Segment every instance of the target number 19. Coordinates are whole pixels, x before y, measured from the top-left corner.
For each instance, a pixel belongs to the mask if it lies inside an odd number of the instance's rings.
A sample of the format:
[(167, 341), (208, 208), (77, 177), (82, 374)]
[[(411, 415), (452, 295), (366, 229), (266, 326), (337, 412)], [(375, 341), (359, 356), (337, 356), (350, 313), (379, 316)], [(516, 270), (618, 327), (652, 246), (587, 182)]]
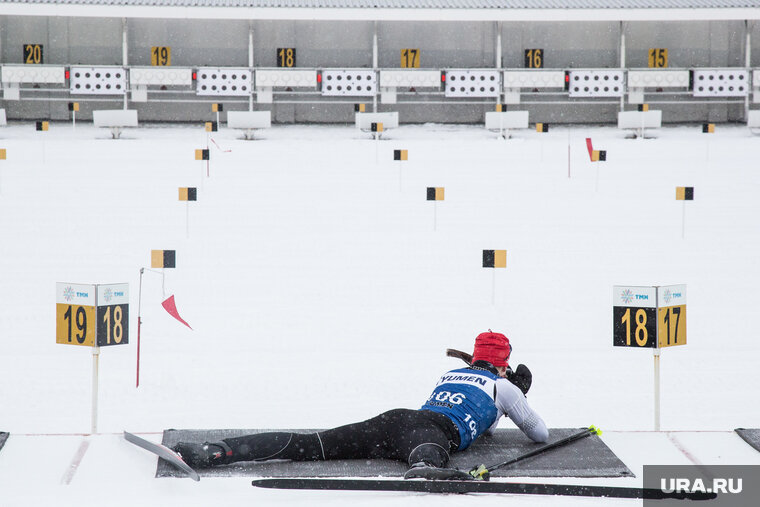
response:
[(87, 346), (93, 346), (95, 341), (95, 329), (93, 325), (95, 314), (95, 306), (57, 304), (56, 333), (56, 343)]
[(164, 46), (155, 46), (151, 48), (151, 66), (171, 66), (171, 48)]

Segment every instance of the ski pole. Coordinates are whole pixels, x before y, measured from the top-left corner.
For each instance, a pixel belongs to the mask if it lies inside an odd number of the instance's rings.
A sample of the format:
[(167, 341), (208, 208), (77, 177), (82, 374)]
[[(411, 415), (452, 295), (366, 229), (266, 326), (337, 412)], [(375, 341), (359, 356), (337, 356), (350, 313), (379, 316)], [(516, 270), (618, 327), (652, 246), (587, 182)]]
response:
[(592, 425), (590, 427), (552, 443), (544, 445), (529, 452), (511, 459), (504, 462), (487, 467), (484, 465), (479, 465), (468, 472), (477, 480), (487, 480), (492, 471), (505, 467), (514, 463), (536, 455), (568, 444), (591, 435), (601, 435), (601, 430)]

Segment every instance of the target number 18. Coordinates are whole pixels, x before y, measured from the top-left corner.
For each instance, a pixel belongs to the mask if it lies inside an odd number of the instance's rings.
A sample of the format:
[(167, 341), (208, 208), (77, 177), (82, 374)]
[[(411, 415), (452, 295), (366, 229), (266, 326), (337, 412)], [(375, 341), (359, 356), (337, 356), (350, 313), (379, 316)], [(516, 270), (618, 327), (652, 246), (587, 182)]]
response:
[(126, 344), (128, 336), (128, 322), (129, 318), (128, 305), (118, 305), (98, 306), (98, 328), (97, 336), (98, 346), (104, 346)]
[(656, 347), (657, 341), (657, 335), (656, 308), (628, 307), (614, 307), (614, 339), (613, 344), (617, 346), (641, 348), (646, 347), (651, 348)]

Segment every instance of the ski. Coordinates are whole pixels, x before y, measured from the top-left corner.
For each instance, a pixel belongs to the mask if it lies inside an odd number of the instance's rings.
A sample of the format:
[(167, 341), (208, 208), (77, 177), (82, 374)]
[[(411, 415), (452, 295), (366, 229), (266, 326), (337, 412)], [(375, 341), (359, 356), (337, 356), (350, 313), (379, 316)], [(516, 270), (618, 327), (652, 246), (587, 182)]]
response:
[(648, 489), (629, 487), (599, 486), (529, 483), (493, 482), (486, 481), (410, 480), (356, 479), (289, 478), (268, 478), (251, 481), (254, 487), (275, 489), (375, 491), (419, 492), (432, 493), (481, 493), (545, 495), (621, 498), (709, 500), (716, 497), (716, 493), (667, 493), (657, 489)]
[(160, 458), (165, 460), (186, 473), (191, 478), (196, 481), (200, 481), (200, 477), (198, 473), (189, 466), (182, 460), (181, 456), (169, 448), (161, 444), (156, 444), (126, 431), (124, 431), (124, 437), (127, 441), (155, 454)]

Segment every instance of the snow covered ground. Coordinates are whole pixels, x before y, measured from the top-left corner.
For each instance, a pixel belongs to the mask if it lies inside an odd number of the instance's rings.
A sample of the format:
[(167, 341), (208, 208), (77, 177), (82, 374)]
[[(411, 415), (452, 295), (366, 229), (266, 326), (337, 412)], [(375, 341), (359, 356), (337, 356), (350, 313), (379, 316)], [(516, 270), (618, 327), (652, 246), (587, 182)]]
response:
[[(505, 498), (383, 493), (262, 491), (250, 487), (250, 478), (189, 480), (153, 478), (156, 458), (121, 439), (121, 430), (143, 433), (157, 442), (165, 428), (275, 428), (330, 427), (367, 418), (391, 408), (420, 406), (439, 374), (460, 364), (443, 354), (448, 347), (470, 350), (475, 335), (490, 328), (508, 334), (514, 347), (513, 362), (529, 364), (535, 377), (529, 399), (551, 427), (600, 426), (605, 441), (638, 478), (582, 481), (595, 484), (640, 485), (643, 464), (760, 464), (760, 455), (733, 433), (735, 427), (759, 427), (755, 291), (760, 281), (760, 171), (760, 141), (742, 127), (718, 126), (715, 135), (702, 134), (699, 126), (662, 128), (655, 139), (631, 140), (615, 128), (553, 127), (547, 135), (525, 130), (507, 142), (477, 126), (409, 125), (389, 132), (380, 143), (348, 126), (280, 126), (258, 133), (256, 142), (226, 128), (213, 134), (208, 178), (205, 163), (194, 160), (194, 150), (208, 144), (203, 126), (147, 126), (125, 132), (119, 141), (88, 124), (51, 123), (50, 132), (36, 132), (33, 124), (14, 124), (0, 131), (0, 148), (7, 149), (7, 160), (0, 161), (0, 431), (12, 432), (0, 455), (0, 505), (301, 505), (438, 505), (503, 504)], [(688, 345), (662, 350), (662, 433), (653, 430), (653, 352), (612, 347), (612, 286), (687, 284)], [(130, 283), (130, 344), (100, 349), (98, 434), (90, 436), (92, 349), (55, 344), (55, 283)], [(139, 270), (150, 265), (151, 249), (177, 250), (177, 267), (160, 274), (147, 270), (142, 280), (141, 385), (135, 388)], [(525, 498), (519, 505), (639, 505), (635, 500)], [(483, 249), (507, 249), (507, 269), (482, 269)], [(159, 304), (172, 293), (191, 331), (169, 316)], [(590, 163), (584, 138), (609, 155), (606, 162)], [(198, 202), (178, 202), (178, 187), (198, 187)], [(694, 186), (694, 202), (675, 201), (676, 186)], [(425, 201), (425, 188), (445, 187), (444, 202)], [(393, 149), (408, 149), (409, 161), (393, 162)]]

